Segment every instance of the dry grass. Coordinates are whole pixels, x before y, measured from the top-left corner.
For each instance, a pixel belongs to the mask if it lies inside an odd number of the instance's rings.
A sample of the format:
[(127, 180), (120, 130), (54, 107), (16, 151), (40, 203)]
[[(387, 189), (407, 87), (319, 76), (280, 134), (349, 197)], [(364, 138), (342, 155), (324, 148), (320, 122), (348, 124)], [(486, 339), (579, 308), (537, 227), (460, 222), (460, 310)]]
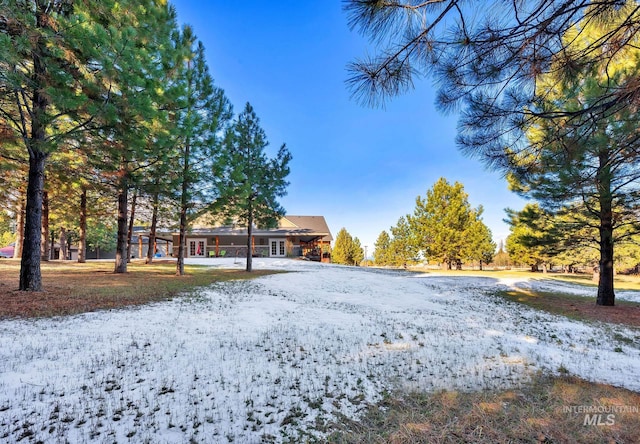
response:
[(536, 309), (580, 320), (609, 322), (634, 327), (640, 328), (640, 303), (616, 300), (616, 307), (596, 306), (594, 298), (589, 298), (561, 293), (539, 292), (540, 291), (520, 290), (499, 291), (494, 294), (510, 301), (524, 304)]
[[(392, 396), (388, 395), (377, 405), (371, 406), (363, 419), (357, 422), (344, 418), (334, 427), (338, 430), (328, 438), (331, 443), (392, 443), (396, 444), (423, 443), (634, 443), (640, 442), (640, 415), (637, 411), (640, 406), (640, 394), (607, 385), (590, 383), (573, 377), (554, 377), (538, 376), (531, 384), (512, 390), (469, 393), (446, 391), (430, 394), (417, 393)], [(601, 416), (600, 425), (585, 425), (585, 413), (577, 413), (578, 407), (621, 406), (628, 411), (615, 413), (613, 418), (608, 418), (606, 412)]]
[(181, 293), (216, 282), (238, 279), (247, 279), (273, 273), (273, 271), (258, 270), (251, 273), (237, 270), (225, 270), (194, 266), (185, 266), (186, 276), (175, 277), (175, 262), (167, 261), (159, 261), (147, 266), (142, 261), (134, 261), (128, 265), (128, 274), (113, 274), (113, 262), (88, 262), (84, 264), (54, 261), (42, 263), (43, 292), (26, 292), (18, 291), (20, 262), (16, 260), (1, 260), (0, 265), (0, 319), (14, 317), (42, 317), (74, 314), (104, 309), (109, 309), (142, 304), (169, 299)]

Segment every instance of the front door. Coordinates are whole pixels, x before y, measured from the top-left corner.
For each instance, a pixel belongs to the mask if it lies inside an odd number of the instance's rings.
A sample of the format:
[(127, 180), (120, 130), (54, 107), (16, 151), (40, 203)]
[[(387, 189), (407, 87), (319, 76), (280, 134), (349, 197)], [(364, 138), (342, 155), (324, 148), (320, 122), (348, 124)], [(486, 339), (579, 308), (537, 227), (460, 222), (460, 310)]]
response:
[(270, 251), (270, 257), (286, 257), (286, 248), (284, 239), (269, 239)]
[(206, 257), (206, 239), (188, 239), (188, 257)]

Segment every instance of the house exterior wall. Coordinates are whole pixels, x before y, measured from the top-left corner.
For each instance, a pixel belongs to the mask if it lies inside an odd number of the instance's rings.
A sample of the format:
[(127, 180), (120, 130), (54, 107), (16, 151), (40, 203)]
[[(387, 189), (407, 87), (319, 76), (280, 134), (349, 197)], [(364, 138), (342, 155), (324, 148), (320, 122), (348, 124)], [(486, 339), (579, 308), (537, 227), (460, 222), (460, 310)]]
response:
[[(218, 236), (193, 233), (194, 234), (186, 236), (186, 244), (185, 257), (193, 257), (189, 255), (189, 240), (204, 239), (206, 243), (204, 255), (196, 257), (217, 257), (221, 256), (232, 257), (246, 257), (247, 251), (246, 236), (220, 235)], [(286, 245), (286, 251), (285, 256), (291, 256), (295, 257), (301, 255), (301, 250), (298, 237), (292, 236), (259, 235), (253, 237), (252, 247), (254, 256), (263, 257), (270, 257), (271, 253), (270, 240), (277, 239), (281, 239), (285, 241)], [(177, 257), (178, 249), (179, 236), (173, 235), (173, 255)]]

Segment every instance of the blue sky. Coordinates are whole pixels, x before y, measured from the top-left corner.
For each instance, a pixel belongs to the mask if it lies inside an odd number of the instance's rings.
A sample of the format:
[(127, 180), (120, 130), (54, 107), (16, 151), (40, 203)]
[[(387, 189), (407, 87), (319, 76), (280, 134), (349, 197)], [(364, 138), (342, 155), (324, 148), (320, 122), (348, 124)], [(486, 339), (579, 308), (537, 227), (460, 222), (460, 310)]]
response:
[(429, 79), (417, 82), (415, 90), (388, 103), (385, 109), (366, 108), (352, 100), (345, 84), (347, 63), (375, 50), (363, 36), (349, 30), (341, 0), (305, 1), (285, 1), (247, 0), (240, 2), (221, 0), (173, 0), (180, 22), (191, 25), (206, 48), (207, 60), (216, 84), (224, 89), (236, 112), (240, 112), (247, 101), (252, 104), (269, 139), (271, 154), (285, 142), (293, 156), (288, 194), (282, 201), (288, 213), (294, 215), (324, 215), (334, 236), (343, 226), (372, 252), (374, 242), (382, 230), (387, 230), (402, 216), (413, 211), (416, 195), (424, 196), (439, 177), (463, 183), (472, 206), (484, 205), (484, 222), (491, 228), (495, 242), (505, 239), (509, 232), (503, 221), (505, 207), (521, 209), (525, 201), (507, 190), (506, 182), (498, 173), (487, 171), (479, 161), (464, 157), (455, 146), (457, 116), (439, 114), (434, 105), (435, 91)]

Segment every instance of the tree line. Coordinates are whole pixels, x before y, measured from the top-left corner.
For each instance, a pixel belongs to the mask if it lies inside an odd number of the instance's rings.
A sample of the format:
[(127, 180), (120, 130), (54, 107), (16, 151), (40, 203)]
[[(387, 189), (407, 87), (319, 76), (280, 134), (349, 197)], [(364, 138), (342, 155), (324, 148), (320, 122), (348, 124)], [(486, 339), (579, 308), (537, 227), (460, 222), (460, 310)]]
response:
[(13, 218), (17, 235), (15, 256), (21, 258), (20, 290), (38, 291), (42, 289), (40, 262), (50, 257), (52, 228), (75, 235), (79, 245), (79, 262), (84, 261), (87, 245), (98, 247), (108, 244), (112, 231), (116, 231), (115, 273), (127, 272), (133, 226), (142, 205), (151, 228), (148, 261), (153, 261), (155, 233), (159, 221), (170, 221), (179, 226), (177, 274), (183, 274), (184, 243), (189, 223), (199, 215), (210, 211), (225, 219), (233, 219), (250, 226), (254, 221), (269, 224), (284, 212), (276, 200), (285, 194), (291, 156), (284, 144), (272, 159), (265, 155), (267, 140), (252, 106), (248, 103), (237, 117), (223, 90), (215, 84), (205, 60), (204, 47), (189, 26), (178, 26), (175, 7), (160, 0), (8, 1), (0, 9), (0, 184), (5, 212), (2, 219)]
[(399, 219), (396, 225), (390, 228), (391, 236), (386, 230), (380, 233), (375, 243), (374, 262), (379, 265), (406, 266), (410, 263), (420, 260), (437, 262), (449, 269), (461, 269), (463, 263), (477, 262), (481, 268), (492, 261), (496, 248), (490, 229), (482, 221), (482, 207), (472, 208), (462, 184), (458, 182), (451, 184), (444, 178), (440, 178), (426, 194), (425, 198), (417, 197), (414, 212)]
[[(381, 2), (374, 0), (349, 0), (344, 4), (351, 26), (378, 44), (373, 56), (356, 60), (349, 65), (352, 94), (362, 102), (375, 106), (394, 96), (409, 91), (418, 76), (430, 76), (438, 86), (437, 105), (443, 112), (460, 112), (457, 144), (461, 150), (507, 176), (513, 190), (533, 200), (548, 217), (528, 226), (534, 233), (526, 242), (537, 239), (537, 246), (552, 255), (588, 244), (595, 249), (598, 275), (597, 305), (615, 305), (614, 266), (619, 248), (626, 248), (640, 232), (639, 214), (640, 182), (638, 122), (639, 77), (640, 6), (636, 0), (580, 1), (533, 0), (529, 2), (459, 2), (455, 0)], [(519, 226), (538, 210), (530, 206), (518, 215), (507, 215)]]

